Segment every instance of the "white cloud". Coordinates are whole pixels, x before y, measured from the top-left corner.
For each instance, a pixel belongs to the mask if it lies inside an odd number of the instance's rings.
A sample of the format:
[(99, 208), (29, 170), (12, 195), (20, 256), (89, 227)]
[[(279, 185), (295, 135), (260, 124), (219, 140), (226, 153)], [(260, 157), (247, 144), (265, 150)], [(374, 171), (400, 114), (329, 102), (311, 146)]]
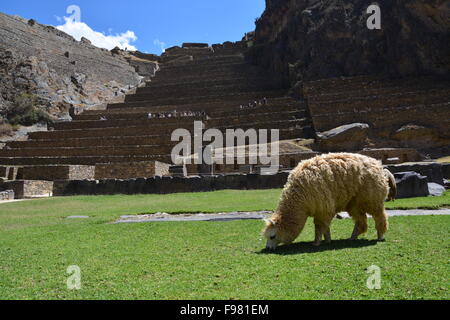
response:
[(164, 53), (166, 48), (166, 43), (159, 40), (160, 39), (156, 39), (153, 41), (154, 45), (158, 46), (161, 50), (162, 53)]
[(72, 36), (79, 41), (83, 37), (84, 37), (91, 41), (92, 44), (98, 47), (103, 48), (110, 50), (117, 47), (131, 51), (135, 51), (138, 49), (130, 43), (137, 41), (137, 37), (133, 31), (127, 31), (124, 33), (113, 35), (106, 35), (103, 33), (94, 30), (85, 23), (83, 22), (78, 22), (73, 19), (67, 17), (63, 17), (65, 22), (63, 25), (56, 26), (56, 28)]

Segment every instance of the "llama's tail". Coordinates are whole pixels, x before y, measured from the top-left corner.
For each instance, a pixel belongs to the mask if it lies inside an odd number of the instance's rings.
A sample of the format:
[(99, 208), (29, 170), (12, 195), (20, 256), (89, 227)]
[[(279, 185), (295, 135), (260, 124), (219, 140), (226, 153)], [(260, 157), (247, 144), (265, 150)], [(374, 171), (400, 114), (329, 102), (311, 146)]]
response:
[(384, 172), (386, 177), (388, 181), (389, 187), (389, 192), (387, 200), (390, 201), (392, 201), (396, 199), (397, 194), (397, 190), (396, 181), (394, 176), (389, 170), (385, 169)]

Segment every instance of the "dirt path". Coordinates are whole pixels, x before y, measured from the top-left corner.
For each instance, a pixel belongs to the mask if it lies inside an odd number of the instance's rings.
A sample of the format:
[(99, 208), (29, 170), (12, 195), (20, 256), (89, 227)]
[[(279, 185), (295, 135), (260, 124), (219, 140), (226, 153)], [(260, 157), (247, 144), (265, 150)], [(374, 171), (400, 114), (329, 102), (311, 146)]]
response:
[[(156, 222), (160, 222), (205, 221), (223, 221), (246, 220), (260, 220), (269, 217), (273, 213), (269, 211), (261, 211), (257, 212), (232, 212), (228, 213), (206, 214), (202, 213), (192, 214), (182, 214), (172, 215), (165, 213), (160, 213), (149, 215), (143, 215), (123, 216), (115, 223), (133, 223)], [(387, 210), (388, 216), (411, 216), (434, 215), (450, 215), (450, 209), (443, 209), (441, 210)], [(341, 214), (341, 216), (346, 219), (351, 218), (345, 213)]]

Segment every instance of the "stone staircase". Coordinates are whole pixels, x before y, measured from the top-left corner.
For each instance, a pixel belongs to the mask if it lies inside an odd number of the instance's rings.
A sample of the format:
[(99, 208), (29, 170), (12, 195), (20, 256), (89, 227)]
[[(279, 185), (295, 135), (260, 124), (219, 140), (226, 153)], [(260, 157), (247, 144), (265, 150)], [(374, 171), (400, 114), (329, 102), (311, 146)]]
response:
[(161, 58), (160, 70), (147, 86), (137, 89), (135, 94), (126, 96), (124, 103), (109, 104), (106, 110), (89, 110), (73, 117), (73, 121), (55, 123), (52, 131), (30, 133), (27, 141), (18, 141), (8, 142), (4, 149), (0, 150), (0, 165), (18, 166), (75, 165), (123, 164), (128, 163), (132, 166), (142, 162), (157, 161), (171, 164), (171, 150), (177, 144), (170, 141), (171, 133), (176, 129), (184, 128), (193, 133), (194, 121), (202, 121), (207, 128), (214, 128), (224, 131), (231, 128), (251, 129), (280, 129), (280, 139), (290, 139), (313, 136), (312, 126), (305, 103), (288, 96), (286, 89), (280, 88), (273, 84), (269, 75), (262, 69), (246, 63), (243, 56), (243, 46), (239, 43), (234, 45), (207, 47), (176, 47), (168, 50)]

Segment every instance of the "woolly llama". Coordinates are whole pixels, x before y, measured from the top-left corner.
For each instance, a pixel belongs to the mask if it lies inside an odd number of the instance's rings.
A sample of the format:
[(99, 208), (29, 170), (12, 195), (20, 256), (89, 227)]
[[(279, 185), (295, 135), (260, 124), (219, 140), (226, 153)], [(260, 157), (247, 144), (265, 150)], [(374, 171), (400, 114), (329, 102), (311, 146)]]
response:
[(285, 186), (277, 209), (273, 216), (267, 220), (264, 235), (267, 239), (267, 249), (273, 250), (280, 244), (290, 244), (296, 239), (303, 229), (308, 217), (313, 217), (315, 226), (315, 238), (314, 245), (319, 246), (323, 236), (326, 242), (331, 242), (330, 225), (337, 213), (347, 211), (355, 223), (351, 239), (356, 240), (358, 236), (367, 231), (367, 212), (374, 218), (379, 241), (384, 240), (384, 235), (388, 228), (388, 218), (384, 209), (384, 202), (388, 195), (392, 179), (384, 170), (380, 161), (359, 154), (341, 153), (318, 156), (300, 163), (291, 173)]

